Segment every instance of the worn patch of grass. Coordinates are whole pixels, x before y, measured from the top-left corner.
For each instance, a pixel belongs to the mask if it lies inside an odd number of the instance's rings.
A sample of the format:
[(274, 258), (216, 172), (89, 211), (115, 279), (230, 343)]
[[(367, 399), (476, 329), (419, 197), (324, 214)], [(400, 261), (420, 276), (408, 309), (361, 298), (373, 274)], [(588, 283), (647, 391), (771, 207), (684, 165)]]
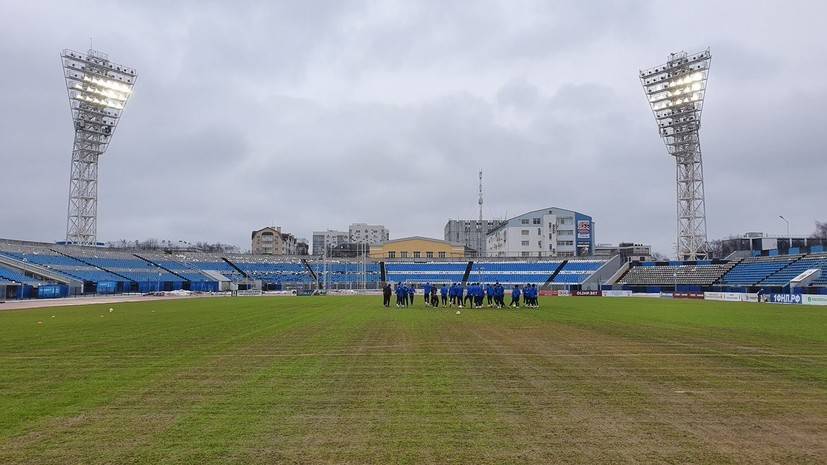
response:
[(0, 464), (101, 463), (407, 463), (414, 464), (475, 463), (826, 463), (827, 459), (827, 314), (824, 308), (641, 299), (546, 298), (540, 310), (464, 310), (460, 316), (446, 310), (381, 308), (378, 297), (279, 298), (214, 298), (0, 312)]

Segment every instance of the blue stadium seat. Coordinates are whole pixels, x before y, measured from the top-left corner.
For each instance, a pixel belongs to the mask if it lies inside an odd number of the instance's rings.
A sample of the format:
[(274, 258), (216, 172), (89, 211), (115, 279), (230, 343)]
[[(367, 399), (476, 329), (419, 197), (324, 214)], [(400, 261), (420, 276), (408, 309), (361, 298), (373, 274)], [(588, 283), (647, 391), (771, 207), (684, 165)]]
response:
[(779, 271), (800, 258), (800, 256), (775, 256), (773, 257), (753, 257), (744, 259), (721, 278), (720, 283), (725, 285), (740, 286), (752, 286), (756, 285), (774, 273)]
[(763, 280), (760, 284), (770, 286), (785, 286), (789, 284), (791, 280), (803, 272), (809, 269), (822, 269), (822, 276), (814, 281), (812, 285), (823, 285), (827, 284), (827, 255), (811, 255), (794, 262), (774, 273)]
[(0, 277), (10, 282), (11, 282), (33, 286), (38, 286), (48, 284), (48, 282), (44, 281), (28, 276), (21, 272), (0, 264)]

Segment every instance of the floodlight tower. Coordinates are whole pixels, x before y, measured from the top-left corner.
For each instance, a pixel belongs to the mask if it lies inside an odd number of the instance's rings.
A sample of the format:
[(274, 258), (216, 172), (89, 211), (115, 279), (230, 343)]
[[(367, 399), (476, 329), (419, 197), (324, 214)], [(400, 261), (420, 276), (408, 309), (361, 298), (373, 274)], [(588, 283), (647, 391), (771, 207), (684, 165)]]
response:
[(677, 223), (677, 258), (685, 260), (705, 259), (708, 254), (702, 159), (699, 138), (700, 123), (711, 58), (710, 49), (706, 50), (690, 54), (683, 52), (672, 53), (666, 63), (652, 68), (640, 71), (639, 76), (663, 140), (669, 154), (676, 158)]
[(90, 49), (86, 54), (67, 49), (62, 51), (61, 58), (75, 132), (71, 163), (66, 242), (81, 245), (94, 245), (96, 241), (98, 173), (98, 159), (106, 150), (138, 76), (135, 69), (110, 62), (106, 54)]

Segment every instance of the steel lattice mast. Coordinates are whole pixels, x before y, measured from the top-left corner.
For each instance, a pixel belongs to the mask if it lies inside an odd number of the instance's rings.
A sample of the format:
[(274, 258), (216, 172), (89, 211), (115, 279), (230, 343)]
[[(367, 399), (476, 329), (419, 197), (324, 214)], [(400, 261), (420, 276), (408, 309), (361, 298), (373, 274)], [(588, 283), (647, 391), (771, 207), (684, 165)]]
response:
[(702, 158), (699, 137), (700, 122), (711, 59), (711, 52), (707, 49), (690, 55), (685, 52), (672, 53), (666, 63), (640, 72), (640, 79), (669, 154), (675, 157), (676, 164), (677, 222), (677, 255), (679, 259), (690, 260), (706, 258), (708, 254)]
[(486, 234), (487, 230), (484, 223), (483, 218), (483, 187), (482, 183), (483, 177), (483, 173), (481, 169), (479, 172), (479, 195), (478, 199), (479, 211), (479, 224), (478, 251), (477, 256), (481, 257), (485, 256), (484, 251), (486, 238)]
[(83, 245), (94, 245), (96, 241), (98, 174), (98, 159), (106, 150), (134, 85), (137, 75), (134, 69), (110, 62), (107, 55), (91, 49), (86, 54), (70, 50), (63, 50), (61, 57), (75, 131), (71, 165), (66, 242)]

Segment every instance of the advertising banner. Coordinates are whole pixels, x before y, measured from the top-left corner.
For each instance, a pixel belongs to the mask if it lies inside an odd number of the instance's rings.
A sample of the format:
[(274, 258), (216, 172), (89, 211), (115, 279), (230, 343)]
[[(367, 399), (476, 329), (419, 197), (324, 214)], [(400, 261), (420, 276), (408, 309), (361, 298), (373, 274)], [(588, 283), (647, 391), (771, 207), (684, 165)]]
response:
[(802, 303), (806, 305), (822, 305), (827, 306), (827, 295), (817, 295), (805, 294), (801, 296), (802, 298)]
[(742, 299), (742, 293), (738, 293), (727, 292), (723, 293), (723, 300), (726, 301), (730, 301), (739, 302), (746, 299)]
[(724, 300), (723, 295), (723, 293), (719, 292), (704, 292), (704, 300), (722, 301)]
[(672, 296), (673, 298), (688, 299), (704, 299), (704, 293), (688, 292), (674, 292)]
[(554, 290), (540, 290), (539, 293), (540, 296), (558, 296), (558, 291)]
[(722, 292), (703, 292), (703, 298), (707, 300), (737, 302), (758, 302), (758, 297), (757, 293), (744, 293)]
[(633, 292), (632, 297), (655, 298), (659, 298), (661, 297), (661, 293), (634, 293)]
[(601, 291), (597, 290), (573, 290), (575, 291), (571, 291), (571, 294), (575, 296), (601, 296)]
[(577, 239), (591, 239), (591, 222), (588, 220), (577, 220)]
[(632, 295), (632, 291), (628, 290), (603, 290), (601, 294), (605, 297), (631, 297)]
[(557, 295), (560, 296), (570, 296), (570, 291), (566, 290), (559, 290), (558, 292), (557, 290)]
[(769, 303), (788, 304), (802, 304), (802, 294), (770, 294), (769, 299)]
[(259, 296), (263, 294), (261, 290), (259, 289), (249, 289), (247, 290), (240, 290), (236, 291), (236, 295), (239, 296)]

